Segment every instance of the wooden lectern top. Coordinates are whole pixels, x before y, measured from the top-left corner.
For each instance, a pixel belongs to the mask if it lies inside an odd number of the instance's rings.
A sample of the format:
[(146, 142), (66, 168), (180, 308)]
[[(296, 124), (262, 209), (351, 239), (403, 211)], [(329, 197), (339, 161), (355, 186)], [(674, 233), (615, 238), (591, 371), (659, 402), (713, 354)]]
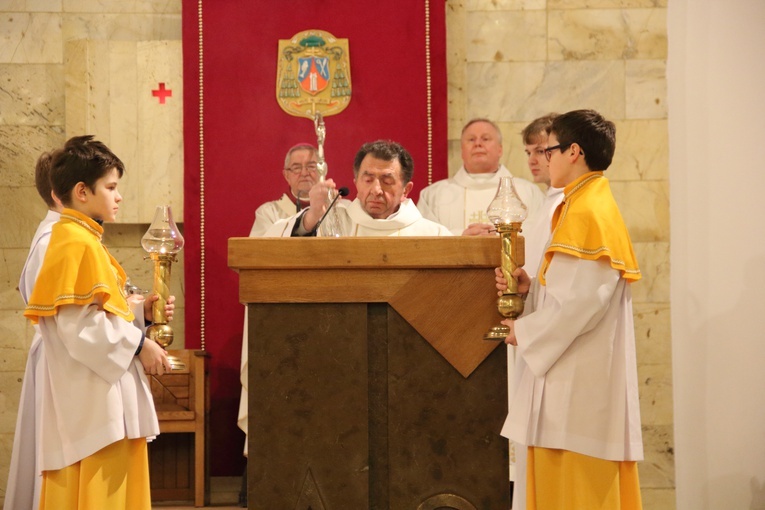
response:
[(418, 268), (494, 268), (500, 264), (500, 241), (498, 237), (474, 236), (468, 237), (404, 237), (280, 238), (230, 238), (228, 246), (228, 266), (236, 270), (262, 268), (280, 269), (339, 268), (367, 268), (371, 267), (383, 269)]
[(228, 266), (240, 273), (239, 300), (243, 303), (353, 303), (387, 302), (466, 378), (501, 343), (483, 340), (483, 335), (502, 319), (497, 310), (493, 268), (500, 266), (500, 241), (498, 237), (350, 237), (346, 238), (230, 238), (228, 246)]

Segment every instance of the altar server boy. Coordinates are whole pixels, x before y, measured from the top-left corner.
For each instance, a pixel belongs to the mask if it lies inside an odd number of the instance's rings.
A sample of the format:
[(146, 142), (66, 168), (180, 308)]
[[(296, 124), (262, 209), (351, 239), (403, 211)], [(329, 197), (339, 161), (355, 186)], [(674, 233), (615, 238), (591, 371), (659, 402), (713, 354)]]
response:
[[(641, 277), (627, 230), (604, 173), (611, 163), (615, 148), (615, 125), (593, 110), (577, 110), (556, 117), (551, 126), (545, 155), (549, 162), (551, 186), (564, 188), (564, 199), (554, 213), (551, 226), (552, 235), (537, 276), (532, 281), (521, 268), (515, 272), (521, 294), (528, 292), (525, 315), (517, 320), (502, 321), (511, 329), (505, 342), (516, 346), (525, 363), (502, 434), (529, 447), (527, 457), (527, 510), (566, 510), (570, 509), (631, 510), (642, 509), (636, 461), (643, 460), (631, 291), (631, 284)], [(497, 272), (497, 288), (505, 290), (507, 281)]]
[[(102, 243), (103, 222), (115, 220), (122, 198), (117, 189), (125, 165), (105, 145), (89, 136), (71, 138), (52, 158), (50, 176), (53, 192), (64, 204), (60, 220), (52, 228), (48, 247), (24, 315), (39, 328), (42, 337), (41, 366), (37, 373), (40, 427), (37, 433), (37, 449), (42, 479), (39, 509), (151, 509), (146, 439), (159, 434), (158, 422), (146, 373), (162, 375), (169, 365), (166, 352), (156, 343), (144, 337), (144, 317), (151, 318), (151, 302), (157, 298), (129, 301), (125, 291), (126, 274)], [(172, 316), (172, 303), (166, 310)]]

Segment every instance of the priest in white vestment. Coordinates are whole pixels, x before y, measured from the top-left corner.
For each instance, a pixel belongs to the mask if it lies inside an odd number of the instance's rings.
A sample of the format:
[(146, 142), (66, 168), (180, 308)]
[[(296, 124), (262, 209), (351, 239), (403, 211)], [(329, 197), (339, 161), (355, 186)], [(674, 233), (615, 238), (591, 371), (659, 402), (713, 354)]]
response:
[[(408, 196), (413, 186), (412, 180), (414, 165), (411, 156), (400, 144), (389, 141), (380, 140), (362, 145), (354, 160), (354, 182), (358, 195), (353, 202), (337, 206), (342, 231), (348, 236), (436, 236), (451, 235), (449, 229), (438, 223), (424, 218)], [(309, 194), (311, 205), (305, 211), (286, 222), (281, 231), (281, 236), (301, 236), (316, 235), (315, 228), (326, 210), (326, 198), (328, 190), (336, 188), (332, 179), (314, 185)]]
[(545, 198), (542, 191), (534, 184), (524, 179), (514, 176), (500, 161), (503, 151), (501, 132), (495, 123), (487, 119), (472, 119), (463, 129), (461, 137), (461, 149), (463, 165), (454, 176), (437, 182), (425, 188), (420, 194), (417, 206), (424, 217), (444, 225), (451, 230), (454, 235), (486, 235), (493, 229), (486, 213), (486, 209), (495, 195), (501, 177), (513, 177), (513, 183), (520, 198), (528, 209), (528, 219), (533, 218)]
[(318, 181), (316, 148), (312, 145), (307, 143), (300, 143), (290, 148), (287, 153), (282, 171), (285, 180), (290, 189), (277, 200), (267, 202), (259, 206), (255, 212), (255, 219), (250, 232), (249, 237), (259, 237), (264, 235), (269, 227), (281, 219), (285, 219), (295, 215), (299, 210), (308, 205), (308, 191)]
[[(414, 169), (412, 157), (404, 147), (394, 142), (381, 140), (363, 145), (356, 155), (354, 161), (354, 182), (358, 196), (351, 202), (338, 200), (335, 205), (343, 233), (348, 236), (451, 236), (451, 232), (444, 226), (424, 218), (408, 196), (413, 187), (412, 178)], [(291, 237), (320, 235), (315, 227), (327, 209), (328, 191), (337, 187), (332, 179), (317, 183), (310, 190), (310, 206), (291, 218), (277, 222), (266, 232), (266, 237)], [(238, 419), (238, 426), (247, 434), (248, 404), (247, 381), (248, 373), (247, 366), (248, 348), (246, 322), (242, 350), (241, 375), (242, 389)], [(247, 455), (247, 445), (245, 440), (245, 455)]]

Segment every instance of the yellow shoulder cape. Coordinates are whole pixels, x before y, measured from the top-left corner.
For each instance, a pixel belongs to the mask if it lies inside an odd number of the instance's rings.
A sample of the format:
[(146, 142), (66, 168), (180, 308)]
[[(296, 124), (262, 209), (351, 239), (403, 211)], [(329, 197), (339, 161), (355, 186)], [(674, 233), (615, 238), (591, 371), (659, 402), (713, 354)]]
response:
[(101, 241), (104, 228), (90, 218), (74, 210), (64, 209), (58, 222), (53, 226), (47, 251), (27, 307), (24, 312), (24, 316), (34, 323), (38, 323), (40, 317), (56, 315), (58, 306), (70, 304), (81, 305), (88, 305), (94, 302), (99, 294), (103, 309), (131, 322), (134, 317), (127, 302), (125, 290), (126, 275), (123, 269), (111, 255)]
[(539, 282), (545, 285), (545, 275), (555, 252), (565, 253), (582, 259), (593, 260), (608, 258), (612, 267), (620, 271), (621, 277), (631, 281), (638, 281), (641, 276), (628, 232), (620, 212), (612, 194), (608, 181), (600, 171), (587, 173), (564, 188), (564, 200), (555, 211), (552, 221), (552, 238), (539, 271)]

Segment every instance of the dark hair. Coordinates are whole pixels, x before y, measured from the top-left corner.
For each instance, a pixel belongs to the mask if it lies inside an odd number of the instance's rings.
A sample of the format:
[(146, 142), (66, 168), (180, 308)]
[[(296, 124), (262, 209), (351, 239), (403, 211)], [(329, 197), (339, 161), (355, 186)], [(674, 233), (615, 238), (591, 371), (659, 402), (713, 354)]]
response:
[(401, 166), (401, 175), (404, 185), (410, 182), (413, 176), (414, 166), (413, 160), (410, 154), (404, 147), (397, 143), (389, 140), (378, 140), (374, 142), (365, 143), (358, 151), (354, 159), (354, 177), (358, 177), (360, 166), (365, 157), (369, 155), (377, 159), (385, 161), (392, 161), (397, 160)]
[(595, 171), (606, 170), (611, 164), (615, 149), (615, 126), (613, 122), (607, 120), (597, 112), (593, 110), (576, 110), (557, 116), (548, 132), (555, 134), (562, 148), (566, 148), (575, 142), (581, 147), (588, 169)]
[(71, 204), (71, 193), (77, 182), (83, 182), (91, 191), (95, 193), (95, 183), (112, 169), (116, 169), (120, 178), (124, 175), (125, 168), (121, 160), (103, 143), (95, 140), (92, 134), (70, 138), (61, 150), (54, 152), (50, 174), (52, 190), (65, 206)]
[(57, 206), (51, 195), (52, 188), (50, 179), (52, 160), (55, 153), (49, 152), (44, 153), (38, 158), (35, 169), (35, 185), (39, 194), (49, 208)]
[(540, 133), (545, 133), (546, 136), (551, 126), (553, 121), (558, 115), (557, 113), (550, 113), (534, 120), (523, 129), (521, 133), (523, 142), (526, 145), (530, 145), (536, 143), (536, 139)]

